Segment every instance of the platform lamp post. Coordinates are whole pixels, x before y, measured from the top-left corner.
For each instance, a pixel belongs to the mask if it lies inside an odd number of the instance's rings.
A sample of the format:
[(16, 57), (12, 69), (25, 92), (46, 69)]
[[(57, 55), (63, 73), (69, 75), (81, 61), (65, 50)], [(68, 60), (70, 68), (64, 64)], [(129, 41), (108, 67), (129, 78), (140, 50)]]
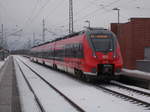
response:
[(91, 21), (87, 20), (84, 22), (88, 23), (88, 27), (90, 28), (90, 22)]
[(114, 10), (118, 12), (118, 21), (117, 30), (117, 34), (119, 38), (120, 35), (120, 30), (119, 26), (120, 22), (120, 9), (118, 8), (114, 8), (111, 10)]

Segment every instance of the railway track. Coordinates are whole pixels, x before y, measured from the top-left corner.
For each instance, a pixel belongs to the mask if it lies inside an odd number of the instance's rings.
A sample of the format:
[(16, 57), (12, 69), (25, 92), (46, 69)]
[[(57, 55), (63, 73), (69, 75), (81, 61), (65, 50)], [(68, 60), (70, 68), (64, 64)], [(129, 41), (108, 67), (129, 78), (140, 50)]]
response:
[(26, 77), (19, 64), (17, 63), (20, 71), (21, 71), (22, 74), (24, 79), (28, 86), (30, 90), (34, 96), (35, 100), (39, 107), (41, 112), (46, 112), (44, 108), (36, 94), (33, 89), (31, 85)]
[[(94, 85), (95, 88), (96, 86), (96, 89), (101, 90), (108, 94), (111, 94), (111, 96), (115, 96), (116, 98), (123, 99), (123, 100), (131, 102), (133, 105), (137, 105), (138, 107), (142, 107), (144, 109), (148, 111), (150, 110), (150, 95), (149, 93), (145, 91), (141, 91), (137, 89), (129, 87), (116, 83), (111, 83), (107, 85)], [(33, 72), (45, 82), (48, 84), (49, 82), (45, 79), (39, 75), (40, 72), (37, 73), (34, 67), (34, 70), (28, 65), (23, 61), (20, 58), (19, 60)], [(72, 107), (78, 108), (80, 109), (75, 109), (82, 112), (86, 111), (84, 110), (78, 105), (73, 102), (73, 104), (69, 101), (68, 101), (71, 105), (77, 105)], [(86, 85), (87, 85), (91, 86), (91, 84), (87, 83)], [(82, 83), (86, 83), (82, 81), (81, 82)], [(80, 80), (78, 80), (79, 82), (81, 81)], [(61, 95), (60, 92), (59, 94)], [(136, 97), (139, 96), (141, 97)], [(92, 86), (93, 87), (93, 84)], [(148, 100), (145, 100), (146, 99)]]
[(119, 84), (115, 83), (111, 83), (107, 85), (96, 85), (96, 88), (99, 89), (104, 90), (104, 91), (117, 97), (119, 97), (127, 101), (129, 101), (135, 104), (140, 105), (144, 107), (149, 110), (150, 110), (150, 93), (143, 91), (142, 91), (132, 88)]
[[(84, 108), (83, 110), (82, 108), (83, 107), (81, 107), (70, 99), (60, 91), (54, 86), (43, 78), (43, 77), (34, 70), (29, 66), (21, 60), (19, 58), (20, 63), (21, 62), (27, 67), (35, 74), (37, 75), (35, 76), (37, 76), (51, 88), (55, 91), (61, 96), (70, 104), (78, 111), (81, 112), (85, 112)], [(36, 101), (39, 106), (41, 110), (41, 112), (46, 112), (42, 104), (38, 98), (31, 85), (23, 72), (23, 71), (19, 64), (18, 65), (20, 70), (26, 82), (34, 96)]]
[(150, 97), (150, 92), (147, 92), (143, 90), (139, 90), (134, 88), (129, 87), (125, 85), (120, 84), (116, 82), (111, 82), (110, 84), (115, 86), (119, 86), (117, 87), (122, 88), (126, 90), (132, 91), (138, 94), (143, 95), (149, 97)]

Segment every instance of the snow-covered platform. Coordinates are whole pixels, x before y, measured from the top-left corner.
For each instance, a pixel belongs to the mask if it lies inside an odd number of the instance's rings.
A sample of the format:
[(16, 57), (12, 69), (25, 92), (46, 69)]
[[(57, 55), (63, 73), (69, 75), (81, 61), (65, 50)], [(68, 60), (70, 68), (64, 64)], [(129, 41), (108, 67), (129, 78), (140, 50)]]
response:
[[(2, 68), (0, 70), (0, 112), (21, 112), (20, 108), (19, 99), (18, 95), (17, 88), (16, 80), (14, 72), (14, 65), (12, 57), (11, 57), (6, 61), (5, 65), (4, 63), (5, 62), (1, 62), (0, 64), (0, 68), (1, 66)], [(2, 67), (3, 64), (4, 64), (4, 66)]]
[(5, 61), (0, 61), (0, 70), (2, 66), (3, 66), (4, 62)]
[(123, 70), (122, 74), (126, 74), (124, 75), (129, 76), (142, 79), (149, 80), (150, 82), (150, 72), (144, 72), (139, 70), (135, 70), (123, 69)]
[(126, 81), (128, 84), (129, 82), (132, 83), (134, 85), (142, 87), (149, 89), (150, 89), (150, 72), (144, 72), (139, 70), (135, 70), (123, 69), (120, 78), (121, 76), (121, 81)]

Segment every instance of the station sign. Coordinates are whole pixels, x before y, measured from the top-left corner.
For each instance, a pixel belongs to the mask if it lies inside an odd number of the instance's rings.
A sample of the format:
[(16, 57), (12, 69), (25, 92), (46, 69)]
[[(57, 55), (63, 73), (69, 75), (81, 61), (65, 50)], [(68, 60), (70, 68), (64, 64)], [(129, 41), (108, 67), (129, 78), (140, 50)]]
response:
[(91, 35), (91, 38), (109, 38), (109, 36), (107, 35)]

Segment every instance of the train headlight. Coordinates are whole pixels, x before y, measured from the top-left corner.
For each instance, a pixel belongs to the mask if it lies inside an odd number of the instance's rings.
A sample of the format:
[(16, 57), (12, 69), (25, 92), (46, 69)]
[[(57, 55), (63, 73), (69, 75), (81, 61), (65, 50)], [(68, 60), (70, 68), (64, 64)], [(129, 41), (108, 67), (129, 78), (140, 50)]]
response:
[(119, 59), (119, 55), (117, 53), (112, 57), (115, 59)]
[(94, 53), (91, 55), (95, 58), (97, 58), (96, 53)]

